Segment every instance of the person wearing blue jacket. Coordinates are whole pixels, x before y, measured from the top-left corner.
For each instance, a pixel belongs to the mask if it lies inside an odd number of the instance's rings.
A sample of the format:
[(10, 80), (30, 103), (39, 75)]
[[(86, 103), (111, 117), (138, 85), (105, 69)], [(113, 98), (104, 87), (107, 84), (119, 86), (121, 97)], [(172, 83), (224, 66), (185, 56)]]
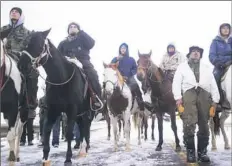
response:
[(129, 51), (128, 46), (126, 43), (122, 43), (119, 48), (119, 56), (112, 59), (111, 63), (115, 63), (119, 62), (118, 71), (119, 69), (119, 71), (126, 81), (126, 83), (129, 87), (131, 89), (132, 95), (136, 97), (140, 110), (144, 111), (144, 104), (141, 92), (137, 82), (134, 77), (134, 76), (137, 72), (137, 67), (136, 62), (134, 58), (129, 56)]
[(231, 25), (228, 23), (224, 23), (220, 25), (219, 30), (219, 35), (214, 39), (213, 40), (211, 44), (209, 54), (209, 58), (210, 62), (214, 65), (214, 71), (213, 71), (218, 87), (220, 94), (220, 101), (221, 107), (227, 109), (231, 109), (230, 103), (229, 102), (226, 97), (225, 92), (222, 90), (221, 85), (221, 78), (224, 74), (225, 73), (225, 69), (232, 64), (232, 40)]

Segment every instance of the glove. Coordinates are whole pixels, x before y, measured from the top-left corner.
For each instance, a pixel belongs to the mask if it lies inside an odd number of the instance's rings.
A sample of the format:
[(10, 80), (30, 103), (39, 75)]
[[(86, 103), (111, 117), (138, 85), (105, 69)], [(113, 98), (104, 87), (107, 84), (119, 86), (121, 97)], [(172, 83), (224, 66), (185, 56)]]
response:
[(210, 108), (209, 113), (210, 117), (214, 117), (215, 115), (217, 104), (215, 103), (214, 102)]
[(128, 79), (128, 77), (124, 76), (123, 77), (124, 81), (127, 81)]
[(183, 104), (182, 99), (180, 99), (176, 101), (176, 103), (179, 113), (183, 113), (184, 112), (184, 108), (182, 104), (182, 102)]

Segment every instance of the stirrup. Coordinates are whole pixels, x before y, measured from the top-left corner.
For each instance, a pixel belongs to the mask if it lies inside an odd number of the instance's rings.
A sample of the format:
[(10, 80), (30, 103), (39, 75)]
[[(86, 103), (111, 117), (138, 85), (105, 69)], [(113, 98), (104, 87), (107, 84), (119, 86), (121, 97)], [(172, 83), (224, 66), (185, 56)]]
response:
[(98, 99), (97, 100), (100, 104), (100, 108), (94, 109), (93, 108), (92, 102), (93, 104), (92, 99), (90, 96), (90, 107), (92, 111), (96, 111), (96, 112), (102, 109), (104, 105), (100, 99), (97, 95), (94, 96)]

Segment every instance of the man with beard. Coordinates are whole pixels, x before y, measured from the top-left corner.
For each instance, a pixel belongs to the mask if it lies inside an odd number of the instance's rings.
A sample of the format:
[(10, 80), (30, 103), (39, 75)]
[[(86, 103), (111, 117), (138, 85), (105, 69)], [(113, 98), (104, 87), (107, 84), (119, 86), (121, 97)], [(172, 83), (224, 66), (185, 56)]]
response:
[(209, 128), (208, 121), (210, 116), (214, 116), (212, 112), (216, 113), (215, 112), (216, 106), (219, 101), (220, 97), (215, 79), (212, 72), (207, 65), (204, 64), (201, 60), (203, 53), (203, 49), (197, 46), (193, 46), (189, 48), (189, 52), (187, 55), (188, 61), (180, 64), (177, 68), (176, 72), (174, 76), (172, 87), (172, 91), (183, 122), (184, 140), (187, 151), (187, 162), (193, 163), (196, 162), (195, 151), (195, 143), (194, 139), (195, 135), (196, 124), (198, 124), (197, 141), (198, 162), (211, 162), (207, 154), (207, 148), (209, 141)]

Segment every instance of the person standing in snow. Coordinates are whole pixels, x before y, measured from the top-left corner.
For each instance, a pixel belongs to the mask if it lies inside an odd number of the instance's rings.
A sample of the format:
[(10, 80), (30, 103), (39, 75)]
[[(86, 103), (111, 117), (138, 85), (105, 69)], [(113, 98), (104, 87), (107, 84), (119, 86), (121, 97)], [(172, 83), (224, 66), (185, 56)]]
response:
[(229, 23), (225, 23), (219, 26), (219, 35), (214, 39), (213, 40), (211, 44), (209, 54), (209, 58), (210, 62), (214, 65), (214, 71), (213, 71), (215, 78), (216, 79), (220, 94), (220, 104), (222, 108), (227, 109), (231, 109), (230, 103), (229, 102), (224, 91), (222, 90), (221, 83), (221, 78), (225, 72), (227, 67), (231, 65), (232, 63), (232, 33), (231, 26)]
[[(201, 60), (203, 53), (203, 49), (197, 46), (193, 46), (189, 48), (189, 52), (187, 55), (188, 61), (182, 63), (178, 66), (174, 76), (172, 87), (172, 91), (183, 122), (184, 141), (187, 149), (187, 162), (193, 163), (196, 162), (195, 149), (195, 141), (194, 141), (196, 125), (197, 123), (199, 129), (197, 133), (197, 142), (198, 162), (211, 162), (207, 154), (207, 148), (209, 141), (209, 128), (208, 121), (210, 116), (214, 116), (217, 104), (219, 101), (220, 97), (216, 82), (212, 72), (207, 65), (204, 64)], [(182, 110), (179, 108), (183, 108)]]
[(160, 67), (165, 74), (165, 78), (166, 78), (172, 82), (173, 80), (174, 75), (176, 70), (180, 63), (184, 62), (186, 59), (180, 52), (176, 50), (176, 48), (174, 44), (169, 44), (167, 47), (167, 53), (164, 54), (162, 60), (160, 64)]
[(129, 56), (129, 51), (128, 46), (126, 43), (122, 43), (119, 48), (119, 56), (112, 59), (111, 63), (115, 63), (119, 62), (119, 64), (118, 69), (120, 73), (124, 78), (126, 82), (126, 83), (129, 87), (130, 88), (133, 95), (134, 96), (135, 96), (141, 111), (144, 111), (144, 102), (142, 97), (142, 93), (137, 82), (134, 77), (136, 75), (137, 71), (137, 66), (135, 61), (134, 58)]

